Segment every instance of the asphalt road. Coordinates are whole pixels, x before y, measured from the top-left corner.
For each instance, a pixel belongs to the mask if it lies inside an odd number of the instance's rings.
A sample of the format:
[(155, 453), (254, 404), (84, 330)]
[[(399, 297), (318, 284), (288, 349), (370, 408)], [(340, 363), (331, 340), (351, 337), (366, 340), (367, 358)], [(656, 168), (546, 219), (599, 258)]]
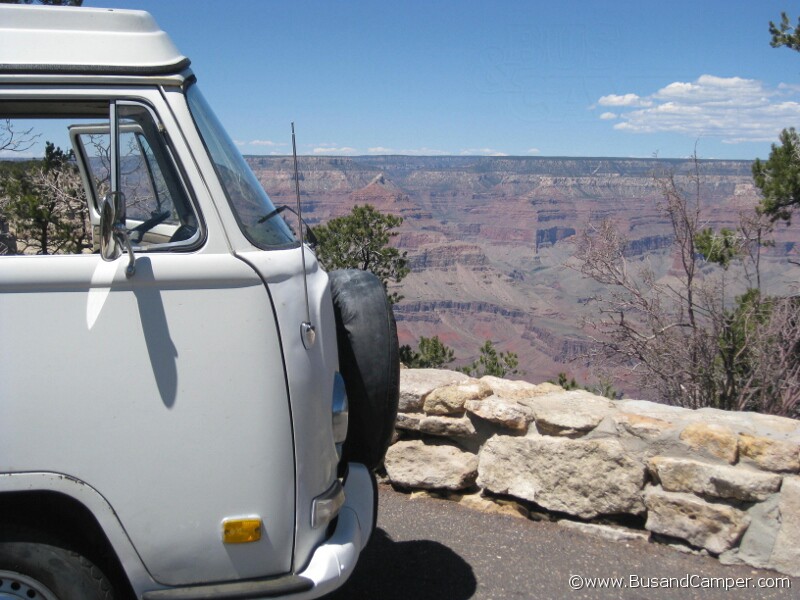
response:
[[(709, 557), (685, 554), (663, 545), (643, 541), (613, 542), (571, 530), (550, 522), (538, 522), (501, 515), (481, 513), (447, 501), (424, 498), (413, 499), (382, 485), (380, 489), (380, 509), (377, 529), (349, 581), (325, 600), (364, 599), (387, 600), (439, 600), (578, 599), (591, 598), (632, 600), (657, 598), (716, 599), (800, 599), (800, 578), (789, 578), (790, 589), (765, 589), (754, 589), (760, 578), (786, 578), (774, 572), (742, 566), (726, 566)], [(612, 589), (595, 589), (590, 578), (621, 578), (627, 587)], [(751, 589), (709, 588), (710, 578), (728, 578), (729, 585), (750, 580)], [(674, 578), (671, 588), (644, 587), (653, 578)], [(686, 582), (703, 587), (681, 588), (681, 578)], [(572, 590), (569, 582), (583, 587)]]

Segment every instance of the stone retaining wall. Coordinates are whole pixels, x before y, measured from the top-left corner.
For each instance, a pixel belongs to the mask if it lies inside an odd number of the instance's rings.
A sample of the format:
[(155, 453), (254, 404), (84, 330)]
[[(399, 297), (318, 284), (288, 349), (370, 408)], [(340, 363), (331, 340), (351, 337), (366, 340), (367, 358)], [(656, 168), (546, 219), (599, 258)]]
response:
[(401, 371), (401, 397), (394, 444), (388, 449), (385, 466), (389, 481), (404, 489), (464, 492), (478, 489), (489, 494), (515, 497), (541, 509), (586, 521), (631, 514), (640, 518), (653, 539), (678, 540), (719, 557), (721, 561), (772, 569), (797, 576), (800, 570), (800, 421), (765, 415), (709, 409), (692, 410), (636, 400), (612, 401), (585, 391), (566, 391), (555, 385), (510, 381), (488, 376), (479, 380), (451, 371), (431, 369), (405, 369)]

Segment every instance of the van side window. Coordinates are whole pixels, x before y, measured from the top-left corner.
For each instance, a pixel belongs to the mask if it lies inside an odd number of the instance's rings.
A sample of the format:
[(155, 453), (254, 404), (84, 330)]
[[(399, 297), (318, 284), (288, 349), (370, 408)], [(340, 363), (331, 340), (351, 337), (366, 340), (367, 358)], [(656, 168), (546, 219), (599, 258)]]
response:
[[(4, 111), (0, 118), (0, 245), (0, 254), (59, 254), (92, 252), (93, 240), (88, 198), (66, 131), (70, 121), (53, 117), (28, 118)], [(78, 120), (86, 120), (86, 116), (82, 114)]]
[[(96, 252), (99, 248), (100, 201), (110, 190), (110, 168), (109, 102), (76, 103), (16, 102), (0, 103), (0, 254), (55, 254)], [(127, 227), (136, 251), (181, 249), (194, 246), (200, 239), (199, 220), (178, 171), (171, 151), (152, 111), (146, 106), (131, 102), (118, 102), (120, 191), (124, 193), (127, 205)]]

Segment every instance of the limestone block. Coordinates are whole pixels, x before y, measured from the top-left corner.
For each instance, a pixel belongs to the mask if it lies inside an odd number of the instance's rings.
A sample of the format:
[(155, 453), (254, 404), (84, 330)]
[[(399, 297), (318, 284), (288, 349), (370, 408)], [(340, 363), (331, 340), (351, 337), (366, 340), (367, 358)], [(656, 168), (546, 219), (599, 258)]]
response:
[(533, 412), (537, 430), (544, 435), (550, 435), (570, 437), (576, 437), (592, 430), (607, 416), (615, 412), (614, 404), (609, 400), (582, 390), (575, 390), (552, 393), (542, 396), (520, 400), (520, 403), (530, 408)]
[(390, 480), (397, 485), (410, 488), (458, 490), (468, 488), (474, 484), (477, 473), (478, 460), (476, 456), (448, 445), (428, 445), (419, 440), (401, 441), (390, 447), (387, 452), (384, 464)]
[(566, 438), (538, 437), (495, 436), (486, 442), (480, 453), (478, 485), (496, 493), (507, 494), (534, 502), (547, 509), (563, 512), (584, 518), (591, 518), (601, 514), (641, 513), (643, 509), (642, 491), (645, 475), (645, 466), (625, 453), (621, 443), (611, 439), (589, 440), (573, 440)]
[(740, 459), (745, 459), (751, 461), (761, 468), (769, 471), (780, 472), (800, 472), (800, 443), (778, 440), (766, 437), (743, 434), (739, 436), (738, 445)]
[(780, 489), (782, 479), (780, 475), (765, 473), (741, 467), (735, 467), (705, 463), (689, 459), (662, 457), (655, 457), (650, 460), (649, 469), (660, 482), (664, 490), (674, 492), (685, 492), (726, 499), (732, 499), (750, 502), (763, 500)]
[(746, 564), (761, 568), (770, 568), (770, 560), (780, 526), (779, 494), (775, 494), (765, 501), (753, 504), (747, 511), (751, 523), (737, 546), (719, 556), (720, 562), (724, 564)]
[(425, 398), (423, 405), (424, 413), (431, 415), (460, 415), (464, 413), (464, 406), (467, 401), (480, 400), (492, 394), (491, 388), (485, 383), (476, 380), (472, 380), (467, 382), (440, 387), (430, 392)]
[(456, 383), (461, 383), (471, 380), (466, 374), (442, 369), (403, 369), (400, 373), (400, 387), (399, 412), (420, 412), (423, 407), (425, 396), (435, 389), (444, 386)]
[(683, 539), (696, 546), (702, 547), (715, 554), (723, 553), (735, 545), (748, 527), (750, 519), (746, 513), (733, 507), (721, 504), (711, 504), (691, 494), (670, 492), (657, 488), (649, 488), (645, 494), (645, 503), (648, 509), (646, 527), (650, 531)]
[(461, 438), (473, 436), (477, 433), (475, 428), (471, 421), (466, 417), (458, 418), (443, 416), (427, 416), (421, 419), (420, 424), (419, 431), (431, 435), (445, 437)]
[(620, 412), (614, 415), (613, 418), (618, 433), (623, 434), (628, 434), (644, 440), (654, 440), (676, 429), (676, 426), (672, 423), (662, 419), (631, 413)]
[(530, 410), (514, 401), (496, 396), (491, 396), (483, 400), (471, 400), (466, 402), (465, 407), (467, 411), (481, 418), (505, 428), (517, 431), (526, 431), (529, 423), (532, 418)]
[(770, 559), (770, 567), (782, 572), (796, 576), (800, 576), (800, 476), (784, 477), (784, 480), (779, 501), (779, 507), (781, 524)]
[(694, 416), (696, 411), (682, 407), (675, 406), (642, 400), (619, 400), (614, 402), (618, 410), (623, 412), (636, 414), (661, 419), (670, 422), (676, 422), (686, 420), (691, 420)]
[(617, 542), (626, 541), (647, 541), (648, 534), (635, 530), (599, 524), (581, 522), (562, 519), (557, 522), (560, 526), (586, 534)]
[(738, 454), (738, 436), (725, 426), (695, 422), (684, 428), (680, 435), (680, 439), (686, 443), (693, 451), (702, 454), (706, 453), (734, 465), (737, 460)]
[(706, 422), (725, 426), (738, 432), (749, 433), (759, 435), (766, 431), (783, 435), (800, 434), (800, 421), (791, 418), (752, 412), (730, 411), (705, 407), (695, 411), (698, 418)]
[(490, 387), (495, 395), (512, 400), (517, 400), (539, 396), (554, 392), (563, 391), (560, 386), (547, 382), (539, 384), (534, 384), (523, 381), (516, 381), (504, 379), (488, 375), (479, 379)]
[(420, 427), (420, 423), (423, 417), (419, 414), (411, 413), (398, 413), (395, 422), (395, 428), (400, 430), (419, 431)]
[(458, 503), (467, 508), (491, 514), (502, 514), (519, 518), (528, 518), (529, 514), (526, 508), (511, 500), (491, 500), (482, 496), (480, 492), (471, 494), (460, 494), (452, 492), (449, 496), (449, 499)]

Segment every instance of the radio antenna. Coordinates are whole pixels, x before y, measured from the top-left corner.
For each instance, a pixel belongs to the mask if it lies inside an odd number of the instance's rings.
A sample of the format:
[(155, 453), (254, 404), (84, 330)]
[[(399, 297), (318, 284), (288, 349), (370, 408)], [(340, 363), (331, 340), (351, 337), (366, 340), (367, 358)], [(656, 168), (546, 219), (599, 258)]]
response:
[(302, 265), (306, 314), (306, 320), (301, 325), (301, 338), (306, 349), (310, 349), (314, 345), (316, 336), (315, 328), (311, 322), (306, 266), (305, 247), (304, 223), (302, 218), (299, 179), (294, 122), (291, 123), (294, 172), (297, 212), (299, 227)]

